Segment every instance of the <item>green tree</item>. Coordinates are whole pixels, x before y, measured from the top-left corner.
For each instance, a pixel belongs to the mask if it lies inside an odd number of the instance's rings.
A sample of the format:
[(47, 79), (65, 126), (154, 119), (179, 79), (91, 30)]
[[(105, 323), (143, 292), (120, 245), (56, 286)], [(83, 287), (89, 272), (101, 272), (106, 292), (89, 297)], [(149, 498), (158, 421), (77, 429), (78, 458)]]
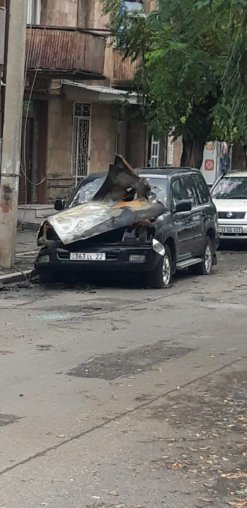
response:
[(223, 15), (226, 8), (228, 15), (228, 27), (230, 36), (229, 43), (223, 56), (223, 63), (224, 63), (221, 83), (222, 89), (222, 99), (221, 104), (220, 117), (224, 119), (224, 113), (229, 123), (235, 128), (235, 138), (245, 144), (247, 141), (247, 0), (201, 0), (198, 7), (213, 9), (217, 11), (217, 18)]
[(104, 0), (105, 9), (112, 14), (112, 29), (126, 55), (134, 59), (141, 57), (140, 69), (135, 84), (139, 93), (140, 103), (149, 129), (157, 138), (167, 133), (172, 133), (175, 137), (183, 136), (183, 150), (181, 165), (200, 167), (202, 162), (204, 145), (213, 133), (230, 141), (239, 137), (240, 130), (232, 106), (225, 100), (230, 89), (233, 96), (234, 88), (229, 81), (230, 69), (228, 62), (232, 42), (231, 38), (235, 20), (233, 10), (237, 3), (245, 4), (247, 0), (172, 0), (159, 0), (159, 9), (144, 19), (137, 16), (131, 19), (119, 13), (120, 0)]

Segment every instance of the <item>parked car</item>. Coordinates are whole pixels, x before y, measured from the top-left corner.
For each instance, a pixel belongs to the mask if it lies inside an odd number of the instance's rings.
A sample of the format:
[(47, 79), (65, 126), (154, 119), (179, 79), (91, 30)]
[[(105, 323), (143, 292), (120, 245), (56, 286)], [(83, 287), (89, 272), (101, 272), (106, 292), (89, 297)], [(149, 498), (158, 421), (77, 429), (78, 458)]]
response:
[[(91, 270), (135, 272), (141, 272), (144, 285), (154, 288), (168, 287), (177, 269), (191, 268), (196, 273), (202, 275), (209, 275), (217, 262), (216, 251), (218, 245), (217, 226), (217, 213), (204, 179), (199, 171), (187, 168), (138, 169), (137, 174), (151, 187), (151, 193), (162, 206), (162, 214), (152, 220), (138, 226), (128, 227), (120, 227), (82, 240), (74, 239), (65, 245), (61, 239), (63, 232), (71, 229), (71, 221), (76, 215), (80, 225), (84, 208), (80, 208), (81, 203), (88, 203), (94, 206), (95, 201), (91, 201), (98, 192), (106, 180), (106, 175), (98, 174), (92, 174), (84, 179), (79, 185), (65, 210), (43, 225), (39, 234), (39, 244), (43, 245), (36, 260), (35, 267), (42, 281), (47, 281), (57, 273), (73, 271), (85, 273)], [(56, 209), (62, 210), (63, 204), (59, 199), (56, 203)], [(77, 227), (74, 223), (74, 231), (77, 235)], [(71, 217), (68, 227), (68, 213)], [(132, 208), (137, 205), (133, 201)], [(63, 231), (59, 237), (58, 231)], [(59, 223), (59, 227), (54, 226)]]
[(235, 240), (247, 239), (247, 171), (240, 172), (230, 172), (216, 182), (211, 191), (212, 197), (218, 212), (218, 231), (220, 240), (234, 239)]

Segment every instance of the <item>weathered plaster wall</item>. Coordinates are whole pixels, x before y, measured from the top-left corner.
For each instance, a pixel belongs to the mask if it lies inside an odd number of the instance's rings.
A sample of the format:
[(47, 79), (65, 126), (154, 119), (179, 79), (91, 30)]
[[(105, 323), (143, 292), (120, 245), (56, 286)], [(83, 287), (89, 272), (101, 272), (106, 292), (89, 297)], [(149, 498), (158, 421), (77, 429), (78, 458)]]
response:
[(60, 26), (75, 27), (77, 26), (78, 6), (78, 0), (43, 0), (42, 6), (41, 23), (42, 24), (50, 26)]
[(48, 200), (51, 201), (58, 197), (66, 197), (71, 191), (73, 187), (73, 181), (71, 173), (71, 152), (72, 146), (73, 104), (61, 98), (57, 98), (49, 101), (48, 118), (48, 135), (47, 158)]
[(114, 157), (116, 146), (117, 124), (117, 108), (112, 105), (107, 105), (96, 103), (94, 103), (92, 107), (91, 137), (91, 144), (90, 171), (93, 172), (107, 171), (110, 163), (114, 162)]

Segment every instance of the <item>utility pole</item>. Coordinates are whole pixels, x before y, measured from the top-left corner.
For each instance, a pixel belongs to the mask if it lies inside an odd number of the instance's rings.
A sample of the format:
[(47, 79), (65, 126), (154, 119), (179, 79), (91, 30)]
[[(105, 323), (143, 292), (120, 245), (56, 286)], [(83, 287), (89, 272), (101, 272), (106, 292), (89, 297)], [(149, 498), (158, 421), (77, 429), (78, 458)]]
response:
[(7, 61), (6, 84), (5, 107), (3, 135), (3, 141), (2, 162), (0, 186), (0, 266), (4, 268), (9, 268), (13, 266), (14, 262), (16, 243), (16, 234), (18, 203), (19, 182), (20, 168), (21, 134), (23, 102), (24, 88), (25, 55), (26, 37), (27, 0), (10, 0), (9, 11), (8, 50)]
[(3, 2), (5, 6), (5, 23), (4, 44), (4, 62), (2, 80), (3, 81), (1, 89), (1, 119), (0, 132), (0, 136), (2, 139), (3, 135), (4, 115), (5, 95), (5, 90), (7, 67), (8, 42), (9, 20), (9, 10), (10, 0), (6, 0)]

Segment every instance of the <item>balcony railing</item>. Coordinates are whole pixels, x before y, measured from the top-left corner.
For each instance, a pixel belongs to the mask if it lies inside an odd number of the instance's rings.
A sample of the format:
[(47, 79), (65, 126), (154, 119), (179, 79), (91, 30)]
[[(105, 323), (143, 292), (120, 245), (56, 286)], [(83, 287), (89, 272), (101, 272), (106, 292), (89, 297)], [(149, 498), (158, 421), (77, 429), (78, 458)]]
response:
[(84, 79), (87, 77), (98, 78), (103, 77), (105, 53), (105, 38), (96, 34), (75, 29), (37, 26), (38, 27), (27, 27), (27, 42), (26, 51), (27, 67), (29, 71), (35, 70), (51, 75), (51, 77), (72, 75)]

